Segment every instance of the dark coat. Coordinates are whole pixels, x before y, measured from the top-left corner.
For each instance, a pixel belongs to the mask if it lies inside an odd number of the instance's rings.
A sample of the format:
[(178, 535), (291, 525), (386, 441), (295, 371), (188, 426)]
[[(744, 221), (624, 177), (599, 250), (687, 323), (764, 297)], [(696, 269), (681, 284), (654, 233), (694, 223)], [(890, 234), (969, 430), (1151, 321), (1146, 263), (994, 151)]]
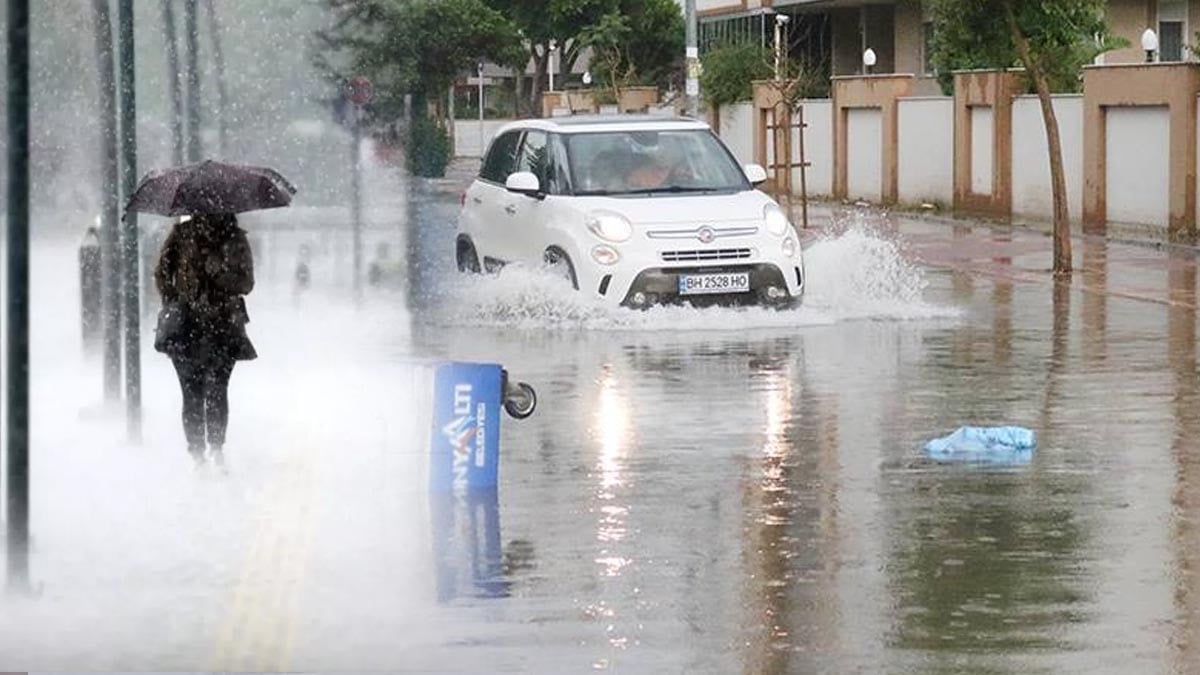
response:
[(182, 310), (184, 329), (162, 350), (171, 355), (197, 359), (231, 357), (237, 360), (253, 360), (257, 355), (244, 327), (249, 321), (244, 298), (254, 287), (253, 257), (247, 236), (232, 216), (197, 216), (191, 220), (175, 225), (164, 243), (155, 274), (156, 285), (165, 307), (175, 306)]

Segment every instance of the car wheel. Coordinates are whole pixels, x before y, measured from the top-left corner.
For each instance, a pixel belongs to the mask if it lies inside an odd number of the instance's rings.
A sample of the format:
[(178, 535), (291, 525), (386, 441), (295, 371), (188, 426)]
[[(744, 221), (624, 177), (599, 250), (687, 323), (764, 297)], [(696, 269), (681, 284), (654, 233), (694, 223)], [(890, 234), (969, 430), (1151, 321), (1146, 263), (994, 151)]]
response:
[(470, 240), (459, 239), (456, 249), (456, 258), (457, 268), (459, 272), (469, 274), (479, 274), (481, 270), (479, 259), (474, 247)]
[(553, 274), (562, 278), (566, 281), (577, 291), (579, 287), (575, 269), (569, 256), (562, 249), (555, 247), (550, 247), (544, 254), (544, 264), (547, 270)]

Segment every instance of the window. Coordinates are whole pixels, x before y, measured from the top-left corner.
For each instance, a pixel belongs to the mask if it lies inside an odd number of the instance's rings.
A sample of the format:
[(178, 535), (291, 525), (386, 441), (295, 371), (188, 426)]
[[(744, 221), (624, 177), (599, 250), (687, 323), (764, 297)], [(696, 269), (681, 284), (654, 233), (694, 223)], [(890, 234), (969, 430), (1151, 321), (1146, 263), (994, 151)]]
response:
[(553, 188), (554, 178), (552, 172), (552, 162), (546, 133), (541, 131), (528, 131), (525, 135), (518, 153), (515, 171), (532, 173), (538, 178), (542, 191), (551, 194), (556, 192)]
[(1183, 23), (1179, 21), (1160, 21), (1159, 26), (1160, 52), (1160, 61), (1169, 62), (1183, 60)]
[(1187, 14), (1187, 0), (1158, 0), (1158, 32), (1160, 49), (1159, 54), (1159, 60), (1164, 62), (1183, 61), (1185, 54), (1185, 42)]
[(566, 142), (573, 188), (576, 195), (618, 195), (661, 192), (672, 193), (707, 193), (750, 189), (742, 169), (711, 132), (686, 130), (640, 131), (583, 133), (568, 135)]
[(503, 184), (512, 172), (520, 133), (515, 130), (502, 135), (493, 142), (481, 169), (480, 178), (493, 182)]

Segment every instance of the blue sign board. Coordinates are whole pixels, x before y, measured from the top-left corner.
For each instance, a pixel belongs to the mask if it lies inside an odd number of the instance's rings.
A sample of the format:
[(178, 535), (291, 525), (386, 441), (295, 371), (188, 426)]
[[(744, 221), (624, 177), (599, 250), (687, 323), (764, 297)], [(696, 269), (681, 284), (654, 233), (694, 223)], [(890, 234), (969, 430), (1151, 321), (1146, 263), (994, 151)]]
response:
[(430, 487), (433, 492), (457, 492), (479, 489), (496, 489), (498, 482), (500, 424), (503, 399), (504, 371), (500, 365), (450, 362), (437, 367), (435, 375), (433, 430), (431, 444)]

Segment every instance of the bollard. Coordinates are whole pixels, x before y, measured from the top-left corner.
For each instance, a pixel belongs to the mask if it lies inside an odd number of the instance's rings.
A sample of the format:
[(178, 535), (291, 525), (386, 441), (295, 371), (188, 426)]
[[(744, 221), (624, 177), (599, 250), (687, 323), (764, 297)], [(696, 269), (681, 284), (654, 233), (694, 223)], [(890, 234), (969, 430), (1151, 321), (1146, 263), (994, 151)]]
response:
[(431, 489), (435, 491), (457, 491), (469, 489), (494, 489), (498, 482), (500, 423), (499, 411), (502, 407), (515, 419), (526, 419), (536, 410), (537, 397), (534, 389), (526, 383), (510, 381), (506, 371), (497, 364), (447, 363), (437, 368), (434, 378), (434, 413), (431, 466)]
[(511, 381), (506, 371), (497, 364), (445, 363), (434, 372), (434, 395), (430, 471), (431, 506), (438, 598), (441, 603), (465, 596), (484, 598), (506, 597), (510, 591), (503, 568), (498, 499), (501, 408), (517, 419), (525, 419), (535, 411), (537, 400), (535, 390), (527, 383)]
[(78, 251), (78, 257), (80, 280), (81, 333), (86, 348), (97, 349), (101, 342), (103, 325), (102, 316), (102, 274), (99, 230), (93, 225), (87, 229)]

